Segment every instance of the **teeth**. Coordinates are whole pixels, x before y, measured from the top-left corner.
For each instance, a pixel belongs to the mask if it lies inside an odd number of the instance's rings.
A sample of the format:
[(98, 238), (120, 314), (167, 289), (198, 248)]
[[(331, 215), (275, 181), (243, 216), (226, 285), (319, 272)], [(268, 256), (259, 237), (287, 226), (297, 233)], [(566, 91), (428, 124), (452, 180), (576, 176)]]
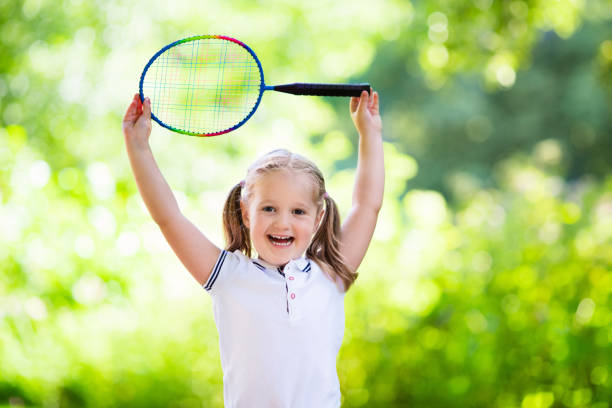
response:
[[(288, 236), (282, 236), (272, 235), (271, 233), (270, 237), (272, 240), (273, 245), (278, 246), (288, 246), (292, 243), (293, 239), (292, 237)], [(284, 241), (282, 242), (277, 242), (279, 241)]]

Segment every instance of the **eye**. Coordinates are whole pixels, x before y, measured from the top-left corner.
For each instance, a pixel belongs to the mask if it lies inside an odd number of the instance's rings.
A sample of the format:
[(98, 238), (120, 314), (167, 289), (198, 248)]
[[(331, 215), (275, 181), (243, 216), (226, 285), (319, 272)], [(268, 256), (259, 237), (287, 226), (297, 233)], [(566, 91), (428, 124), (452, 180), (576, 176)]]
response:
[(299, 215), (303, 215), (307, 213), (304, 210), (300, 209), (296, 209), (292, 212), (294, 212), (294, 214)]
[(264, 206), (262, 209), (262, 211), (267, 212), (272, 212), (274, 211), (274, 207), (270, 206)]

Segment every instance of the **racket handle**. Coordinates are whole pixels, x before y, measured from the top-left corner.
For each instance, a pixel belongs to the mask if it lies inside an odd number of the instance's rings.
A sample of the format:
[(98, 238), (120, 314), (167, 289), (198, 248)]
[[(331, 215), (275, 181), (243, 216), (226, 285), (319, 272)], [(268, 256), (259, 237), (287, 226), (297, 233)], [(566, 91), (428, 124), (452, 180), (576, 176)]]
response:
[(268, 88), (276, 91), (298, 95), (336, 96), (341, 97), (355, 96), (356, 97), (360, 96), (362, 91), (370, 92), (370, 84), (366, 83), (356, 84), (326, 84), (304, 83), (293, 83), (291, 84), (278, 85)]

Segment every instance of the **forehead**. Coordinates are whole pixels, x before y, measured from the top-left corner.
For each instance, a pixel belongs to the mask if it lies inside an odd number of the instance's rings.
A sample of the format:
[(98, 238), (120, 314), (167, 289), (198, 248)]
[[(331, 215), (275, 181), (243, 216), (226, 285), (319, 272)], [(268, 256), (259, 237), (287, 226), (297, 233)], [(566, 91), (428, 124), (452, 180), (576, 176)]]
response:
[(255, 179), (251, 189), (256, 199), (273, 199), (286, 200), (290, 198), (303, 201), (314, 202), (317, 189), (313, 180), (309, 175), (291, 170), (274, 170), (276, 171), (266, 172)]

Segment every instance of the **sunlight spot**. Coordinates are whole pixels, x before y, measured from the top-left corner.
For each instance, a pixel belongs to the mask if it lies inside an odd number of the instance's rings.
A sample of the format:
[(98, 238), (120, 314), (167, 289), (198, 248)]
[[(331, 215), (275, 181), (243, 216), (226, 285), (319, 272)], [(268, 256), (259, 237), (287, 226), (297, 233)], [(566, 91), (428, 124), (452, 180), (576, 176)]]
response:
[(597, 223), (608, 223), (612, 222), (612, 194), (606, 193), (599, 199), (596, 205), (594, 217)]
[(448, 23), (448, 18), (444, 13), (440, 12), (435, 12), (430, 14), (427, 20), (429, 27), (437, 31), (441, 31), (446, 30)]
[(543, 243), (547, 244), (551, 244), (557, 241), (561, 234), (561, 227), (559, 223), (553, 222), (548, 222), (541, 226), (538, 232), (538, 237)]
[(26, 300), (24, 304), (24, 310), (29, 316), (35, 320), (44, 320), (47, 316), (47, 309), (43, 301), (37, 297), (33, 297)]
[(458, 272), (463, 266), (463, 261), (461, 253), (457, 251), (453, 251), (446, 254), (442, 259), (442, 263), (445, 268), (451, 271)]
[(102, 162), (94, 162), (88, 166), (86, 172), (87, 178), (92, 188), (94, 194), (97, 198), (104, 199), (111, 198), (115, 191), (115, 181), (108, 166)]
[(413, 311), (423, 316), (427, 315), (438, 302), (440, 298), (441, 294), (440, 288), (432, 281), (423, 281), (415, 288), (417, 293), (414, 293), (414, 304), (410, 307)]
[(428, 36), (431, 41), (438, 44), (444, 43), (448, 38), (448, 20), (445, 14), (440, 12), (434, 12), (428, 17), (428, 21), (429, 29)]
[(547, 139), (537, 143), (534, 149), (534, 155), (536, 160), (544, 164), (550, 165), (554, 165), (559, 164), (562, 159), (562, 150), (559, 141), (552, 139)]
[(595, 243), (591, 234), (589, 231), (583, 230), (578, 233), (574, 240), (574, 245), (577, 251), (579, 256), (583, 258), (587, 258), (593, 255), (595, 248)]
[(42, 0), (26, 0), (23, 5), (23, 14), (29, 19), (31, 19), (37, 15), (40, 10), (42, 4)]
[(427, 58), (431, 65), (437, 68), (440, 68), (446, 65), (449, 59), (449, 54), (447, 49), (445, 46), (436, 44), (429, 47), (427, 53)]
[(488, 323), (486, 318), (480, 311), (476, 310), (471, 310), (466, 314), (465, 319), (467, 325), (471, 332), (476, 333), (480, 333), (486, 330)]
[(420, 331), (419, 340), (422, 345), (426, 348), (431, 349), (439, 349), (443, 347), (445, 343), (444, 335), (442, 331), (432, 326), (428, 326)]
[(90, 222), (102, 235), (107, 236), (114, 234), (116, 227), (116, 221), (114, 216), (112, 212), (103, 206), (96, 206), (89, 210), (88, 214), (88, 218)]
[(84, 305), (90, 305), (98, 302), (105, 298), (106, 294), (106, 286), (103, 280), (95, 275), (89, 275), (81, 278), (72, 286), (72, 294), (74, 299), (78, 302)]
[(575, 316), (577, 322), (581, 324), (586, 324), (592, 319), (595, 309), (595, 302), (589, 298), (584, 298), (580, 303), (577, 309)]
[(43, 268), (52, 268), (56, 260), (56, 254), (52, 249), (48, 247), (49, 242), (39, 238), (35, 238), (28, 241), (26, 245), (25, 262), (29, 269), (33, 271), (36, 271)]
[(601, 43), (600, 48), (601, 53), (604, 58), (608, 60), (612, 60), (612, 40), (606, 40)]
[(515, 17), (523, 19), (527, 17), (529, 12), (529, 8), (527, 4), (523, 1), (517, 0), (519, 1), (513, 1), (511, 2), (509, 7), (510, 11)]
[(33, 163), (30, 167), (29, 172), (29, 178), (30, 184), (35, 188), (40, 188), (44, 187), (48, 183), (51, 173), (50, 168), (46, 161), (42, 160), (38, 160)]
[(528, 394), (524, 397), (521, 404), (521, 408), (548, 408), (553, 404), (554, 400), (554, 394), (551, 392), (537, 392), (539, 393)]
[(442, 224), (446, 220), (447, 214), (446, 202), (441, 194), (433, 191), (414, 190), (407, 194), (404, 200), (404, 206), (410, 218), (414, 220), (414, 223), (434, 226)]
[(523, 289), (527, 289), (531, 288), (534, 284), (536, 280), (536, 272), (531, 266), (527, 265), (522, 265), (515, 269), (513, 276), (516, 286)]
[(116, 243), (116, 247), (118, 251), (121, 255), (128, 256), (134, 255), (140, 248), (140, 240), (137, 234), (129, 231), (126, 231), (121, 233), (117, 239)]
[(78, 256), (85, 259), (91, 258), (93, 255), (95, 250), (95, 246), (93, 241), (90, 236), (86, 235), (78, 235), (74, 242), (74, 249)]
[(493, 2), (493, 0), (473, 0), (476, 7), (484, 11), (488, 10), (491, 6)]
[(79, 176), (80, 173), (78, 169), (70, 167), (63, 168), (59, 173), (57, 177), (58, 177), (58, 183), (60, 187), (64, 190), (69, 191), (73, 190), (78, 184)]
[(272, 136), (276, 137), (280, 140), (288, 140), (292, 139), (295, 135), (295, 127), (292, 121), (285, 118), (277, 118), (272, 124)]
[(23, 116), (23, 111), (21, 105), (18, 103), (11, 103), (7, 104), (3, 111), (3, 115), (2, 116), (6, 124), (18, 124), (22, 122)]
[(492, 258), (490, 254), (485, 251), (478, 251), (474, 256), (472, 260), (472, 267), (476, 272), (483, 273), (489, 271), (491, 267), (492, 263)]
[(514, 70), (510, 65), (505, 64), (498, 67), (496, 71), (496, 77), (498, 82), (503, 86), (508, 88), (513, 86), (515, 82), (516, 78), (516, 74)]
[(78, 102), (83, 100), (86, 94), (89, 89), (88, 85), (88, 81), (85, 76), (81, 73), (76, 73), (74, 74), (66, 74), (63, 79), (59, 85), (59, 93), (63, 100), (67, 102)]
[(15, 76), (10, 80), (9, 85), (10, 89), (12, 93), (15, 97), (21, 97), (26, 94), (30, 87), (30, 82), (27, 75), (22, 73)]
[(9, 204), (10, 205), (0, 206), (0, 224), (3, 228), (0, 228), (0, 242), (15, 242), (21, 239), (22, 233), (27, 223), (30, 218), (27, 213), (26, 209), (22, 207)]

